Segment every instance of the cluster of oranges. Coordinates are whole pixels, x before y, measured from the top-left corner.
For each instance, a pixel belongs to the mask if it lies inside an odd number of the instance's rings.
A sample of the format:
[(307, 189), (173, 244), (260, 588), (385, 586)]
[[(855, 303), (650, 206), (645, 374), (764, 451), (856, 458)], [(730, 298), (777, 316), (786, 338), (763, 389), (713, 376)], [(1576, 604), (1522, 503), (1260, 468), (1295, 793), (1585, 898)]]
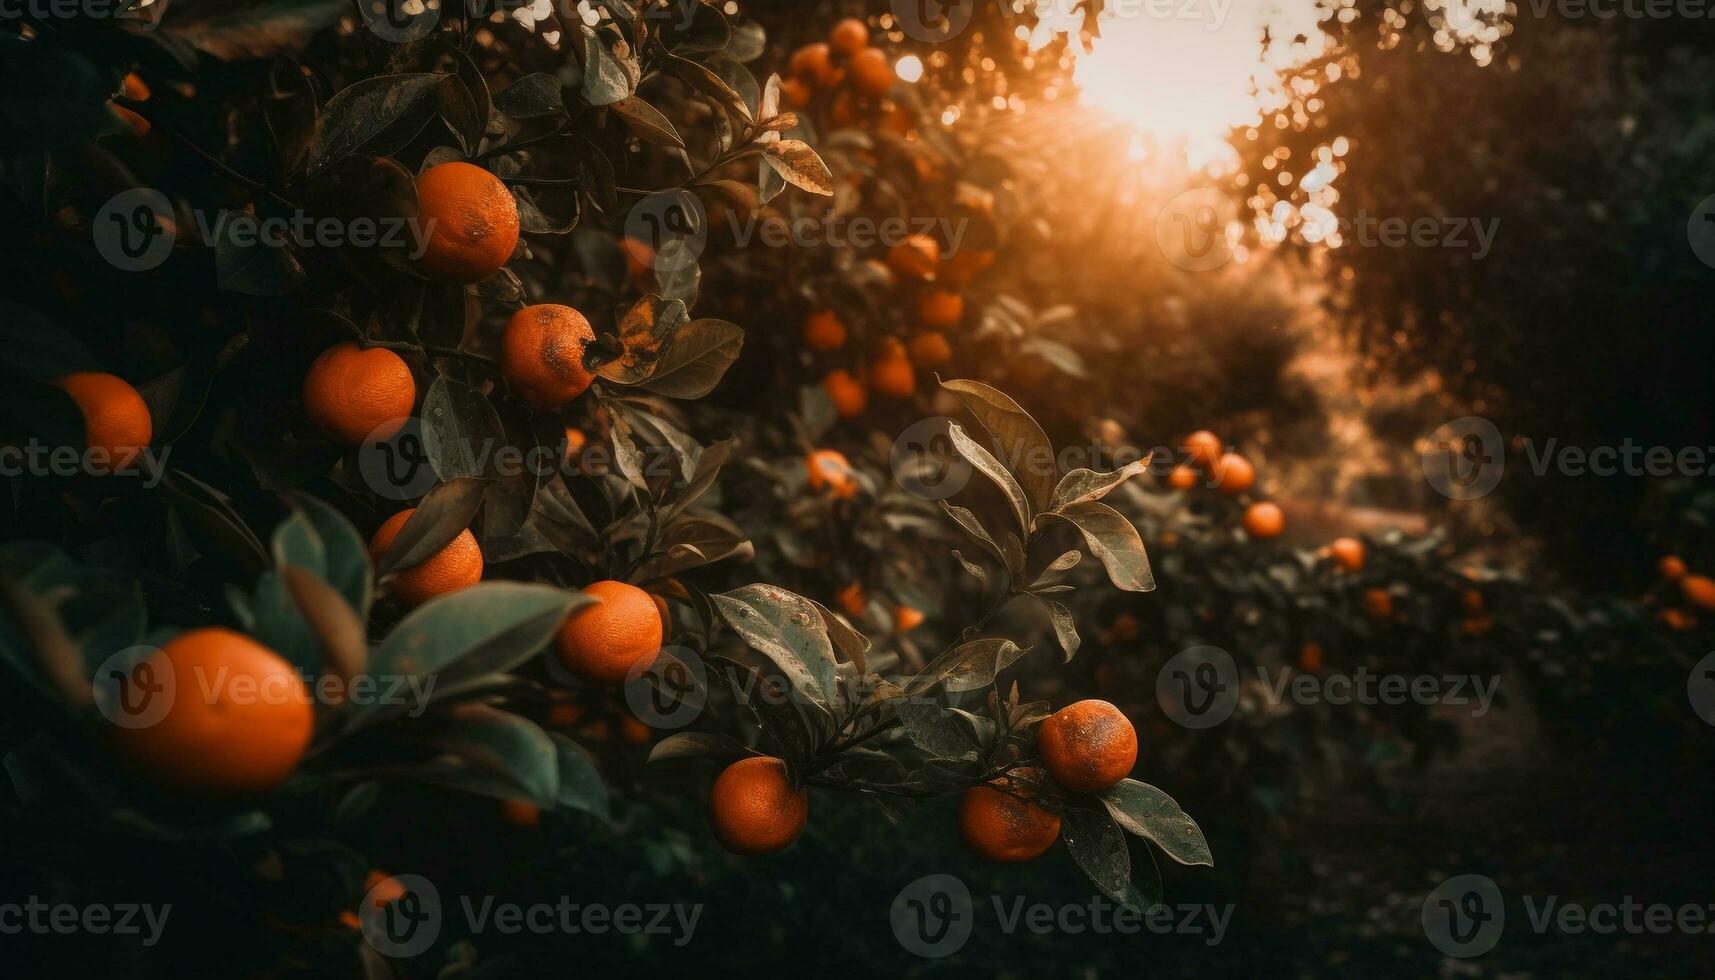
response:
[[(1073, 793), (1092, 793), (1106, 790), (1127, 777), (1136, 761), (1139, 743), (1133, 725), (1116, 706), (1101, 700), (1085, 700), (1061, 709), (1042, 723), (1038, 733), (1038, 751), (1046, 773), (1060, 789)], [(1007, 863), (1030, 861), (1044, 853), (1059, 836), (1060, 818), (1040, 802), (1040, 791), (1025, 788), (1036, 781), (1031, 771), (1021, 779), (1002, 777), (989, 784), (970, 787), (962, 797), (958, 820), (963, 839), (976, 854), (993, 861)]]
[(835, 25), (826, 42), (814, 42), (797, 49), (790, 58), (787, 77), (782, 84), (781, 91), (783, 104), (790, 109), (804, 109), (819, 95), (833, 97), (832, 117), (837, 125), (851, 125), (860, 107), (870, 106), (892, 93), (896, 78), (895, 71), (886, 52), (870, 45), (869, 29), (863, 20), (848, 18)]
[(1659, 560), (1658, 566), (1664, 583), (1670, 583), (1677, 587), (1681, 602), (1659, 611), (1657, 619), (1675, 631), (1689, 631), (1697, 628), (1698, 622), (1695, 610), (1715, 611), (1715, 579), (1699, 574), (1690, 574), (1686, 562), (1678, 556), (1670, 555)]
[[(1184, 444), (1188, 460), (1173, 467), (1167, 477), (1168, 486), (1179, 491), (1190, 491), (1201, 484), (1209, 486), (1227, 496), (1237, 497), (1248, 492), (1257, 484), (1257, 473), (1254, 465), (1242, 455), (1226, 449), (1220, 438), (1210, 431), (1200, 430), (1187, 437)], [(1247, 507), (1242, 518), (1242, 526), (1253, 540), (1272, 540), (1282, 534), (1285, 527), (1284, 515), (1279, 505), (1266, 501), (1255, 501)]]
[[(862, 415), (869, 407), (871, 393), (894, 400), (911, 399), (917, 392), (916, 369), (935, 369), (950, 362), (954, 353), (947, 335), (964, 321), (965, 303), (962, 294), (937, 280), (952, 260), (943, 263), (941, 247), (930, 235), (913, 235), (890, 251), (886, 262), (898, 281), (916, 283), (921, 290), (916, 305), (918, 329), (908, 342), (892, 336), (881, 339), (866, 364), (830, 370), (821, 383), (839, 418), (852, 419)], [(851, 332), (836, 311), (824, 309), (811, 312), (803, 322), (800, 334), (804, 348), (819, 354), (833, 354), (846, 350)]]

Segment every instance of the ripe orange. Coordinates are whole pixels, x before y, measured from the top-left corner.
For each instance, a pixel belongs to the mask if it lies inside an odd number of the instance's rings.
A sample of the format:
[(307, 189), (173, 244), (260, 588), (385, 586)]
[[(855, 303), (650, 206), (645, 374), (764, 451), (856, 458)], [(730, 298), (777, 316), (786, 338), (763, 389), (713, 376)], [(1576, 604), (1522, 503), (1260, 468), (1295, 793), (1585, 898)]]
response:
[(361, 445), (373, 432), (379, 440), (398, 432), (412, 412), (416, 399), (416, 386), (409, 366), (393, 351), (383, 348), (361, 349), (355, 342), (343, 342), (323, 352), (310, 367), (303, 384), (303, 401), (308, 418), (328, 435), (349, 445)]
[(927, 368), (941, 367), (952, 360), (952, 350), (946, 337), (943, 333), (932, 331), (918, 334), (911, 342), (909, 349), (911, 361), (920, 366)]
[(1170, 488), (1181, 491), (1188, 491), (1196, 487), (1199, 478), (1196, 471), (1190, 465), (1180, 464), (1174, 466), (1169, 472), (1168, 481)]
[(1493, 628), (1493, 618), (1488, 616), (1472, 616), (1465, 619), (1461, 625), (1461, 631), (1463, 635), (1474, 637), (1487, 634)]
[(1363, 543), (1358, 539), (1351, 537), (1341, 537), (1332, 542), (1329, 549), (1332, 558), (1338, 567), (1348, 572), (1359, 572), (1364, 567), (1366, 555)]
[(883, 346), (882, 351), (872, 363), (870, 370), (871, 385), (877, 393), (887, 397), (903, 399), (915, 395), (916, 387), (913, 366), (902, 345), (896, 340), (890, 338)]
[(895, 631), (902, 634), (915, 629), (924, 622), (925, 616), (921, 611), (906, 605), (900, 605), (894, 609), (894, 623)]
[[(134, 131), (137, 136), (146, 136), (152, 129), (151, 123), (144, 117), (132, 110), (110, 101), (109, 108)], [(123, 79), (122, 90), (125, 97), (136, 102), (148, 101), (151, 93), (146, 83), (135, 73), (130, 73)]]
[(539, 304), (522, 308), (508, 320), (502, 335), (500, 365), (509, 382), (529, 405), (539, 411), (553, 411), (582, 395), (592, 383), (593, 377), (584, 367), (582, 355), (595, 336), (587, 319), (575, 309), (557, 304)]
[(848, 330), (834, 311), (820, 311), (807, 316), (802, 327), (802, 338), (805, 345), (814, 351), (827, 352), (839, 349), (847, 343)]
[(1279, 507), (1271, 502), (1258, 502), (1247, 508), (1243, 517), (1243, 527), (1251, 537), (1258, 540), (1267, 540), (1278, 536), (1284, 531), (1284, 516)]
[(880, 98), (892, 91), (895, 81), (895, 74), (885, 51), (878, 48), (866, 47), (852, 55), (849, 62), (849, 72), (853, 86), (862, 94), (872, 98)]
[(1708, 610), (1715, 610), (1715, 580), (1703, 575), (1687, 575), (1680, 579), (1680, 587), (1685, 600), (1690, 604)]
[(917, 309), (920, 324), (925, 328), (934, 330), (949, 329), (955, 327), (963, 320), (965, 305), (964, 299), (961, 294), (948, 290), (929, 290), (920, 297)]
[(959, 286), (968, 285), (978, 275), (992, 266), (996, 259), (996, 254), (993, 250), (965, 247), (948, 257), (942, 268), (943, 277), (951, 284)]
[(863, 617), (867, 609), (868, 601), (866, 593), (861, 583), (854, 581), (844, 587), (837, 593), (836, 601), (841, 610), (854, 619)]
[(567, 466), (574, 468), (578, 466), (581, 456), (588, 442), (586, 434), (580, 429), (575, 427), (566, 427), (565, 431), (566, 447), (564, 460)]
[(1689, 631), (1696, 628), (1697, 620), (1694, 615), (1683, 610), (1674, 608), (1660, 610), (1658, 617), (1663, 624), (1676, 631)]
[(92, 475), (104, 475), (128, 469), (153, 438), (152, 419), (146, 403), (134, 387), (116, 375), (100, 372), (74, 372), (61, 377), (57, 383), (76, 404), (84, 420), (86, 446), (89, 451), (87, 469)]
[[(440, 550), (421, 563), (411, 567), (396, 570), (390, 587), (394, 595), (408, 606), (417, 606), (434, 598), (477, 584), (483, 575), (483, 556), (474, 536), (467, 528)], [(370, 553), (373, 561), (380, 562), (416, 508), (409, 508), (391, 517), (377, 530), (370, 543)]]
[(501, 800), (501, 811), (503, 820), (513, 826), (523, 828), (533, 828), (539, 825), (541, 813), (540, 808), (535, 804), (526, 800), (516, 799)]
[(1110, 631), (1112, 639), (1121, 642), (1133, 642), (1140, 636), (1141, 626), (1136, 616), (1131, 613), (1127, 612), (1118, 614), (1113, 622)]
[(869, 31), (865, 22), (856, 18), (847, 18), (837, 23), (829, 35), (830, 46), (835, 53), (846, 56), (852, 56), (869, 46)]
[(780, 89), (782, 104), (789, 109), (802, 109), (810, 104), (813, 93), (810, 83), (798, 77), (791, 77), (782, 81)]
[(941, 262), (941, 255), (939, 247), (933, 238), (922, 234), (914, 234), (890, 250), (887, 261), (890, 268), (901, 278), (923, 280), (933, 277)]
[(448, 162), (431, 167), (417, 178), (419, 216), (426, 246), (419, 262), (430, 274), (460, 282), (476, 282), (497, 270), (511, 258), (518, 239), (519, 219), (516, 203), (508, 189), (492, 173), (466, 162)]
[(1390, 592), (1381, 588), (1372, 588), (1365, 591), (1362, 598), (1362, 602), (1365, 613), (1372, 620), (1378, 622), (1384, 622), (1391, 619), (1394, 614), (1393, 598)]
[(1042, 723), (1038, 735), (1039, 752), (1048, 772), (1059, 785), (1074, 792), (1094, 792), (1113, 786), (1128, 775), (1136, 761), (1139, 743), (1133, 725), (1117, 707), (1105, 701), (1085, 700), (1063, 708)]
[(1222, 454), (1223, 444), (1215, 434), (1206, 430), (1199, 430), (1186, 438), (1184, 447), (1193, 463), (1208, 468), (1213, 467)]
[(1015, 863), (1030, 861), (1042, 855), (1058, 838), (1060, 827), (1060, 817), (1036, 804), (988, 785), (970, 787), (962, 797), (959, 812), (959, 826), (966, 844), (981, 857), (994, 862)]
[(1669, 580), (1678, 580), (1684, 577), (1688, 570), (1685, 562), (1677, 556), (1669, 555), (1660, 559), (1658, 566), (1663, 578)]
[(402, 882), (378, 869), (371, 869), (366, 876), (364, 884), (365, 892), (376, 908), (380, 908), (406, 895), (406, 890)]
[(114, 729), (115, 746), (123, 758), (163, 784), (200, 795), (251, 794), (273, 791), (293, 773), (309, 744), (315, 723), (312, 701), (299, 672), (281, 656), (247, 636), (222, 628), (203, 628), (182, 633), (155, 652), (144, 662), (163, 689), (152, 696), (171, 698), (165, 716), (150, 726)]
[(794, 842), (804, 827), (808, 814), (808, 793), (803, 789), (793, 789), (788, 780), (784, 761), (778, 758), (760, 756), (743, 759), (730, 765), (717, 778), (710, 794), (710, 823), (717, 840), (734, 854), (757, 855), (778, 852)]
[(651, 663), (659, 652), (663, 641), (663, 619), (651, 595), (634, 585), (606, 579), (586, 586), (583, 592), (602, 601), (574, 610), (557, 635), (558, 652), (564, 665), (581, 677), (597, 683), (614, 684), (624, 681), (633, 669)]
[(849, 91), (840, 91), (834, 100), (830, 109), (830, 119), (835, 128), (850, 128), (857, 122), (857, 111), (852, 97)]
[(823, 381), (823, 387), (832, 402), (839, 417), (850, 419), (862, 414), (867, 407), (868, 395), (863, 383), (845, 369), (836, 369), (828, 374)]
[(620, 239), (620, 246), (626, 257), (628, 278), (634, 287), (640, 292), (648, 292), (652, 281), (655, 266), (656, 252), (649, 244), (635, 237), (625, 236)]
[(1487, 604), (1483, 593), (1474, 588), (1464, 590), (1461, 596), (1461, 605), (1465, 612), (1473, 616), (1483, 613)]
[(1213, 468), (1217, 487), (1224, 495), (1235, 496), (1251, 489), (1256, 484), (1256, 472), (1254, 466), (1244, 456), (1228, 451), (1219, 457)]
[(1319, 673), (1323, 670), (1324, 662), (1324, 651), (1320, 644), (1310, 641), (1303, 644), (1298, 654), (1298, 668), (1305, 673)]
[(831, 88), (838, 84), (843, 77), (843, 72), (833, 65), (831, 48), (827, 43), (817, 42), (800, 47), (792, 56), (789, 62), (789, 73), (818, 88)]
[(837, 499), (850, 499), (858, 493), (858, 486), (846, 457), (836, 450), (821, 449), (810, 452), (806, 457), (809, 491), (817, 494), (830, 493)]

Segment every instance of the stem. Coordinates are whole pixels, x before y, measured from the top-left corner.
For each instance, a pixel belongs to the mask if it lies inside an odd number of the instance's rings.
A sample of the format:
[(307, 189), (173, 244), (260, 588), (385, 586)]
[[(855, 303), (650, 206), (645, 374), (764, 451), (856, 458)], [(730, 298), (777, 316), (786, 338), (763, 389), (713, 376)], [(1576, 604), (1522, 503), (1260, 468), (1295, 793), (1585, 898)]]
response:
[(481, 365), (491, 370), (498, 370), (498, 365), (491, 359), (482, 355), (460, 349), (434, 345), (422, 345), (401, 341), (389, 341), (365, 339), (367, 346), (412, 352), (431, 357), (447, 357), (461, 359)]

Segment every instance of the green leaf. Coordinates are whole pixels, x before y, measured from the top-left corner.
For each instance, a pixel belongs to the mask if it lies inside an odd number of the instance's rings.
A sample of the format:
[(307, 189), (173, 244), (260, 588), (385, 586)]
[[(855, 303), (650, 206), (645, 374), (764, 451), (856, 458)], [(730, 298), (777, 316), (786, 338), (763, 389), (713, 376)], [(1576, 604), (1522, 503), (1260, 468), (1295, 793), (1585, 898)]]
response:
[(555, 76), (537, 71), (524, 76), (501, 91), (494, 93), (492, 101), (495, 108), (515, 119), (526, 119), (566, 113), (560, 81)]
[(417, 775), (424, 781), (500, 799), (524, 799), (549, 809), (559, 804), (560, 782), (560, 753), (555, 742), (539, 726), (519, 716), (481, 703), (458, 704), (437, 716), (432, 723), (415, 730), (415, 740), (446, 755)]
[(1071, 523), (1079, 529), (1092, 553), (1101, 560), (1115, 586), (1125, 591), (1146, 592), (1154, 589), (1155, 585), (1143, 544), (1135, 527), (1121, 514), (1108, 505), (1097, 501), (1088, 501), (1068, 507), (1054, 515)]
[(646, 101), (634, 95), (613, 103), (610, 108), (626, 122), (634, 134), (646, 142), (684, 149), (684, 143), (671, 121)]
[(225, 495), (181, 470), (169, 469), (162, 485), (171, 497), (178, 512), (190, 528), (199, 533), (198, 547), (207, 555), (210, 550), (204, 545), (213, 544), (244, 571), (255, 574), (269, 565), (268, 553), (254, 533), (237, 513)]
[(652, 749), (648, 759), (648, 763), (684, 758), (712, 757), (724, 763), (757, 754), (729, 736), (717, 733), (677, 732), (659, 741)]
[(504, 445), (504, 428), (494, 408), (482, 393), (469, 385), (441, 376), (434, 381), (425, 397), (422, 412), (424, 444), (436, 474), (445, 482), (464, 477), (489, 477), (492, 473), (499, 447)]
[(743, 97), (711, 70), (703, 65), (675, 55), (669, 55), (665, 66), (668, 71), (696, 90), (709, 97), (732, 117), (734, 124), (741, 126), (749, 125), (753, 120), (750, 108)]
[(583, 44), (583, 61), (584, 71), (582, 94), (586, 101), (595, 106), (612, 105), (632, 94), (635, 81), (622, 62), (603, 42), (598, 34), (585, 28)]
[(1075, 469), (1067, 473), (1055, 488), (1048, 510), (1059, 511), (1075, 504), (1099, 500), (1128, 480), (1147, 471), (1148, 463), (1146, 459), (1131, 463), (1117, 470), (1109, 472), (1098, 472), (1083, 468)]
[(283, 0), (269, 3), (171, 3), (162, 15), (158, 29), (162, 34), (226, 61), (256, 58), (290, 57), (301, 52), (313, 36), (338, 20), (341, 14), (351, 9), (346, 0)]
[(954, 449), (999, 488), (1012, 508), (1021, 533), (1028, 532), (1031, 520), (1031, 506), (1021, 485), (998, 459), (969, 436), (958, 423), (949, 423), (949, 434)]
[(967, 737), (952, 712), (944, 706), (927, 699), (907, 697), (893, 699), (890, 703), (898, 714), (912, 743), (934, 758), (952, 761), (970, 761), (976, 758), (977, 748)]
[(1130, 857), (1125, 837), (1108, 813), (1074, 805), (1067, 807), (1063, 814), (1061, 835), (1077, 865), (1103, 893), (1117, 902), (1129, 904), (1133, 899), (1130, 881)]
[(1070, 610), (1058, 601), (1043, 599), (1044, 604), (1048, 611), (1058, 643), (1065, 654), (1065, 662), (1070, 662), (1076, 654), (1081, 644), (1074, 618)]
[(764, 144), (763, 160), (788, 183), (815, 194), (832, 197), (834, 190), (833, 177), (827, 166), (811, 147), (801, 141), (786, 139)]
[(947, 691), (957, 693), (988, 686), (999, 672), (1022, 656), (1024, 651), (1009, 639), (996, 637), (976, 639), (956, 646), (937, 657), (907, 683), (906, 694), (913, 696), (923, 695), (938, 685), (944, 685)]
[(1127, 831), (1155, 842), (1167, 855), (1182, 864), (1213, 866), (1212, 855), (1204, 835), (1193, 819), (1185, 813), (1175, 801), (1160, 789), (1133, 779), (1125, 779), (1099, 796), (1116, 822)]
[(792, 685), (824, 708), (829, 705), (836, 671), (836, 660), (824, 623), (814, 603), (803, 597), (771, 585), (757, 584), (711, 597), (721, 616), (747, 644), (778, 667)]
[(610, 818), (609, 794), (590, 754), (570, 739), (556, 733), (549, 733), (557, 751), (558, 781), (557, 803), (560, 807), (587, 812), (606, 820)]
[(383, 576), (419, 565), (434, 555), (469, 528), (483, 497), (485, 482), (469, 477), (462, 477), (437, 486), (426, 495), (399, 531), (385, 553), (377, 560), (376, 575)]
[(1052, 445), (1036, 421), (1010, 398), (996, 389), (976, 381), (956, 380), (942, 383), (942, 387), (952, 391), (980, 422), (999, 448), (1002, 458), (1023, 487), (1035, 511), (1048, 510), (1058, 477), (1058, 466)]
[(743, 345), (744, 331), (736, 325), (719, 319), (699, 319), (686, 324), (656, 363), (652, 372), (640, 385), (646, 389), (674, 398), (691, 399), (704, 397), (716, 387), (727, 370), (737, 358)]
[[(316, 537), (322, 548), (322, 566), (313, 569), (342, 594), (358, 615), (366, 621), (371, 597), (371, 569), (367, 545), (355, 527), (342, 513), (319, 499), (303, 494), (295, 494), (290, 499), (296, 511), (282, 526), (302, 521)], [(276, 556), (281, 552), (281, 531), (277, 530), (274, 544)]]
[(322, 111), (309, 161), (309, 176), (314, 177), (337, 161), (360, 152), (369, 155), (390, 155), (408, 143), (436, 113), (438, 107), (436, 91), (444, 75), (440, 73), (412, 73), (375, 76), (359, 81), (338, 92)]
[(0, 38), (0, 151), (10, 155), (33, 149), (56, 149), (72, 146), (121, 128), (118, 118), (107, 109), (107, 101), (113, 90), (112, 77), (104, 78), (93, 62), (65, 46), (42, 39), (26, 40), (11, 34)]

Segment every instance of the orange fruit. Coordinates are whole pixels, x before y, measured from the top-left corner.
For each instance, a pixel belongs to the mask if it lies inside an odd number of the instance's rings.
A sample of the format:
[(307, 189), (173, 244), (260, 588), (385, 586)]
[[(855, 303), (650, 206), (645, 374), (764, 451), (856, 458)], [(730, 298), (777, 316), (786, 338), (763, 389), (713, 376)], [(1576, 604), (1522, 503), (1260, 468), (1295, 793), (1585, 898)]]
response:
[(854, 497), (859, 489), (849, 463), (844, 455), (834, 450), (823, 449), (810, 452), (806, 457), (809, 491), (817, 494), (830, 493), (837, 499), (848, 499)]
[(1196, 487), (1199, 480), (1197, 472), (1190, 465), (1180, 464), (1174, 466), (1169, 472), (1168, 481), (1170, 488), (1181, 491), (1188, 491)]
[(794, 76), (818, 88), (831, 88), (838, 85), (844, 73), (833, 65), (831, 47), (827, 43), (816, 42), (800, 47), (792, 56), (789, 62), (789, 72)]
[(926, 329), (949, 329), (956, 326), (963, 320), (965, 303), (961, 294), (948, 290), (929, 290), (920, 297), (917, 309), (920, 324)]
[(86, 470), (94, 475), (104, 475), (128, 469), (153, 439), (152, 420), (146, 403), (134, 387), (116, 375), (100, 372), (74, 372), (59, 378), (57, 383), (76, 404), (84, 421), (86, 446), (89, 451)]
[(419, 216), (426, 241), (420, 264), (431, 275), (466, 283), (481, 280), (504, 265), (512, 256), (519, 234), (519, 219), (515, 199), (501, 181), (483, 168), (464, 162), (448, 162), (431, 167), (417, 178)]
[(1697, 620), (1695, 616), (1681, 609), (1670, 608), (1661, 610), (1657, 617), (1663, 624), (1676, 631), (1688, 631), (1696, 628)]
[(913, 366), (902, 345), (896, 340), (890, 338), (884, 345), (882, 351), (871, 365), (870, 372), (871, 385), (877, 393), (887, 397), (903, 399), (915, 395), (916, 387)]
[(867, 609), (868, 599), (864, 589), (860, 582), (853, 581), (844, 587), (837, 593), (836, 601), (841, 610), (854, 619), (863, 617)]
[(539, 825), (541, 813), (540, 808), (535, 804), (526, 800), (516, 799), (501, 800), (501, 811), (503, 820), (513, 826), (523, 828), (533, 828)]
[(656, 252), (649, 244), (635, 237), (625, 236), (620, 241), (620, 246), (626, 257), (628, 277), (634, 288), (641, 292), (648, 292), (652, 283), (656, 257)]
[(1394, 614), (1393, 598), (1390, 592), (1381, 588), (1372, 588), (1365, 591), (1362, 598), (1363, 607), (1367, 616), (1374, 621), (1383, 622), (1392, 618)]
[(895, 74), (885, 51), (878, 48), (867, 47), (851, 55), (848, 70), (853, 86), (862, 94), (871, 98), (880, 98), (892, 91), (895, 81)]
[(1324, 665), (1324, 650), (1318, 643), (1312, 641), (1304, 643), (1299, 652), (1298, 661), (1298, 666), (1301, 671), (1308, 673), (1320, 673)]
[(780, 90), (782, 104), (789, 109), (801, 109), (809, 105), (812, 98), (813, 90), (808, 82), (798, 77), (792, 77), (782, 81)]
[(837, 23), (830, 33), (829, 40), (833, 53), (851, 57), (869, 46), (869, 31), (865, 22), (856, 18), (847, 18)]
[(1279, 536), (1284, 531), (1284, 516), (1279, 507), (1271, 502), (1258, 502), (1248, 507), (1243, 516), (1243, 527), (1253, 539), (1266, 540)]
[(303, 401), (308, 418), (328, 435), (348, 445), (360, 445), (373, 434), (378, 439), (388, 438), (402, 427), (414, 408), (417, 390), (410, 367), (394, 352), (384, 348), (361, 349), (355, 342), (344, 342), (327, 349), (312, 363), (303, 383)]
[(839, 349), (847, 343), (848, 330), (834, 311), (821, 311), (812, 314), (805, 319), (802, 328), (802, 338), (805, 345), (814, 351), (827, 352)]
[[(441, 549), (419, 564), (395, 570), (390, 587), (393, 594), (408, 606), (416, 606), (435, 598), (476, 584), (481, 580), (484, 566), (482, 553), (473, 534), (467, 528)], [(410, 508), (393, 515), (377, 530), (370, 543), (371, 559), (378, 563), (387, 552), (416, 508)]]
[(1663, 578), (1669, 580), (1678, 580), (1684, 577), (1688, 570), (1685, 562), (1677, 556), (1669, 555), (1659, 560), (1658, 567)]
[(989, 785), (970, 787), (962, 797), (959, 810), (959, 824), (962, 837), (970, 849), (987, 860), (1003, 863), (1017, 863), (1033, 860), (1045, 853), (1059, 836), (1060, 818), (1032, 801), (1023, 799)]
[(932, 278), (941, 264), (940, 248), (933, 238), (922, 234), (914, 234), (890, 250), (887, 260), (888, 266), (901, 278), (923, 280)]
[(663, 640), (663, 619), (650, 594), (635, 586), (612, 580), (603, 580), (584, 587), (583, 592), (602, 601), (573, 610), (557, 636), (558, 651), (565, 666), (583, 678), (597, 683), (614, 684), (624, 681), (634, 668), (648, 666), (659, 653)]
[(978, 275), (992, 266), (996, 259), (996, 253), (992, 250), (967, 247), (959, 250), (949, 257), (944, 264), (942, 271), (945, 278), (949, 283), (961, 286), (969, 284)]
[(832, 402), (839, 417), (850, 419), (862, 414), (866, 408), (868, 399), (867, 391), (863, 383), (848, 371), (843, 369), (836, 369), (823, 378), (823, 387)]
[(1359, 572), (1364, 567), (1366, 554), (1363, 543), (1354, 537), (1341, 537), (1332, 542), (1329, 549), (1330, 554), (1337, 566), (1348, 572)]
[(757, 855), (778, 852), (794, 842), (806, 824), (808, 813), (808, 793), (802, 789), (793, 789), (788, 780), (784, 761), (778, 758), (759, 756), (741, 760), (730, 765), (717, 778), (710, 794), (710, 824), (717, 839), (728, 851), (743, 855)]
[(1141, 626), (1136, 616), (1130, 613), (1121, 613), (1115, 619), (1111, 628), (1111, 635), (1113, 639), (1122, 642), (1129, 642), (1134, 641), (1140, 636)]
[(952, 350), (946, 337), (943, 333), (932, 331), (918, 334), (911, 342), (909, 349), (911, 361), (920, 366), (927, 368), (941, 367), (952, 360)]
[(364, 884), (365, 892), (376, 908), (381, 908), (405, 895), (407, 890), (399, 880), (377, 869), (371, 869), (366, 876)]
[(587, 390), (594, 378), (583, 365), (584, 350), (595, 337), (588, 320), (574, 308), (556, 304), (539, 304), (520, 309), (508, 321), (502, 334), (500, 364), (503, 373), (527, 404), (539, 411), (553, 411), (575, 399)]
[(1222, 454), (1223, 444), (1217, 436), (1208, 430), (1199, 430), (1186, 438), (1184, 448), (1193, 464), (1209, 468), (1214, 467)]
[(1465, 619), (1461, 625), (1461, 631), (1463, 635), (1475, 637), (1487, 634), (1493, 628), (1493, 618), (1488, 616), (1472, 616)]
[(201, 628), (182, 633), (152, 654), (137, 669), (137, 678), (150, 668), (160, 689), (152, 697), (171, 697), (165, 715), (151, 726), (114, 729), (116, 750), (129, 763), (165, 785), (199, 795), (254, 794), (275, 790), (294, 772), (310, 742), (315, 722), (311, 697), (297, 669), (278, 654), (249, 637), (223, 628)]
[(628, 743), (634, 745), (643, 745), (653, 741), (654, 731), (649, 725), (632, 715), (628, 714), (621, 718), (620, 725), (621, 736)]
[(1094, 792), (1111, 787), (1128, 776), (1137, 758), (1138, 742), (1134, 726), (1117, 707), (1105, 701), (1085, 700), (1061, 709), (1042, 723), (1038, 735), (1039, 753), (1049, 774), (1060, 786), (1075, 792)]
[(924, 622), (925, 616), (921, 611), (906, 605), (900, 605), (894, 609), (894, 626), (897, 633), (905, 633), (915, 629)]
[(857, 112), (854, 102), (850, 93), (842, 90), (835, 98), (830, 110), (830, 119), (835, 128), (848, 128), (854, 126), (857, 121)]
[(1483, 593), (1475, 589), (1465, 589), (1461, 596), (1461, 604), (1464, 611), (1473, 616), (1483, 613), (1485, 609), (1486, 603)]
[(1256, 472), (1254, 466), (1244, 457), (1234, 452), (1227, 452), (1220, 456), (1213, 467), (1217, 487), (1224, 495), (1235, 496), (1252, 488), (1256, 482)]
[(1715, 580), (1703, 575), (1687, 575), (1679, 580), (1682, 594), (1689, 604), (1708, 610), (1715, 610)]
[(566, 446), (564, 458), (566, 465), (576, 467), (588, 442), (586, 434), (580, 429), (575, 427), (566, 427), (565, 432)]

